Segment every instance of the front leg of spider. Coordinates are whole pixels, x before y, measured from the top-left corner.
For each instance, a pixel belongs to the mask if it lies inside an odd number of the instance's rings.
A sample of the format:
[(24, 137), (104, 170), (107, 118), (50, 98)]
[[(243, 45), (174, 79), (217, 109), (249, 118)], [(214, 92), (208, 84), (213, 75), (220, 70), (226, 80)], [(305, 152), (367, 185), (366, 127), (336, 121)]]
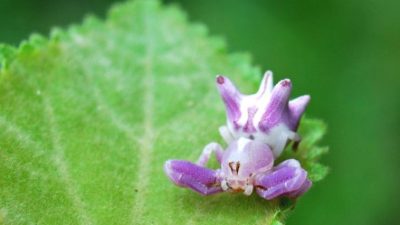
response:
[(217, 193), (223, 191), (219, 184), (218, 178), (219, 170), (212, 170), (202, 166), (193, 163), (188, 161), (180, 160), (168, 160), (164, 165), (164, 170), (167, 175), (176, 185), (194, 190), (202, 195), (209, 195)]
[(191, 162), (182, 160), (170, 160), (165, 163), (164, 169), (169, 178), (177, 185), (183, 187), (189, 188), (203, 195), (208, 195), (217, 193), (222, 191), (218, 180), (219, 174), (219, 170), (212, 170), (205, 167), (211, 156), (214, 153), (219, 163), (221, 163), (223, 153), (223, 149), (218, 143), (212, 142), (204, 148), (202, 153), (199, 158), (195, 164)]
[(301, 168), (300, 164), (297, 160), (291, 159), (283, 162), (277, 166), (271, 171), (263, 174), (259, 174), (255, 179), (256, 190), (259, 195), (263, 198), (270, 200), (282, 196), (286, 196), (290, 198), (295, 198), (301, 195), (307, 191), (311, 186), (311, 181), (307, 177), (307, 172)]

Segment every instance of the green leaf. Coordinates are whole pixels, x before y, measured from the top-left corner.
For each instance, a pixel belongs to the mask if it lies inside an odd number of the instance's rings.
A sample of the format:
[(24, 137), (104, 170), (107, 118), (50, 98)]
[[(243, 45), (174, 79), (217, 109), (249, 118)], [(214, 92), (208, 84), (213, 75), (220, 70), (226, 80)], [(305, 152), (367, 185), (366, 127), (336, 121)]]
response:
[(309, 163), (308, 167), (308, 171), (310, 179), (314, 182), (317, 182), (321, 180), (327, 175), (329, 171), (328, 167), (325, 166), (319, 163)]
[(280, 161), (291, 158), (295, 158), (299, 160), (304, 168), (308, 171), (308, 174), (310, 178), (314, 183), (319, 181), (326, 177), (329, 171), (329, 168), (319, 163), (318, 162), (321, 156), (329, 152), (329, 148), (326, 146), (318, 146), (319, 141), (320, 141), (326, 132), (326, 126), (321, 120), (304, 118), (299, 129), (299, 132), (302, 138), (302, 140), (297, 149), (293, 150), (291, 146), (288, 147), (284, 153)]
[(303, 136), (302, 142), (302, 146), (306, 148), (309, 148), (313, 146), (319, 142), (322, 138), (326, 132), (326, 127), (324, 123), (320, 120), (314, 119), (310, 120), (304, 120), (300, 128), (300, 132)]
[[(174, 186), (163, 173), (163, 163), (170, 158), (195, 160), (205, 145), (213, 140), (223, 143), (218, 133), (218, 127), (225, 122), (224, 108), (214, 85), (215, 74), (226, 73), (245, 90), (255, 90), (261, 74), (259, 70), (251, 65), (249, 56), (241, 54), (227, 54), (222, 40), (208, 37), (206, 29), (200, 25), (188, 25), (186, 16), (174, 6), (165, 7), (153, 0), (142, 0), (118, 5), (113, 8), (104, 22), (89, 16), (82, 25), (72, 26), (67, 30), (54, 29), (49, 39), (35, 34), (17, 48), (5, 45), (0, 47), (0, 224), (230, 224), (282, 224), (281, 220), (287, 214), (287, 210), (282, 211), (279, 201), (266, 201), (255, 195), (251, 196), (224, 194), (207, 197)], [(309, 145), (313, 145), (313, 131), (303, 137), (309, 140)]]

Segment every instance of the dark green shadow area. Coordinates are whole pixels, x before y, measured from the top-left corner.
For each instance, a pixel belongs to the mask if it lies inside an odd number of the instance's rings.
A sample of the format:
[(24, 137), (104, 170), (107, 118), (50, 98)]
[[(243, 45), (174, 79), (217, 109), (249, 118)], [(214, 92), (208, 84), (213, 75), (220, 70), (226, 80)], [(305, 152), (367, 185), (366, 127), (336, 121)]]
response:
[(3, 0), (0, 3), (0, 25), (1, 29), (0, 36), (0, 43), (7, 43), (16, 45), (21, 41), (25, 39), (32, 33), (39, 33), (45, 35), (47, 35), (52, 27), (65, 27), (73, 23), (77, 24), (81, 22), (85, 15), (90, 14), (94, 14), (104, 19), (105, 14), (112, 3), (118, 1), (112, 0), (98, 0), (94, 1), (86, 0), (72, 0), (70, 1), (62, 0)]

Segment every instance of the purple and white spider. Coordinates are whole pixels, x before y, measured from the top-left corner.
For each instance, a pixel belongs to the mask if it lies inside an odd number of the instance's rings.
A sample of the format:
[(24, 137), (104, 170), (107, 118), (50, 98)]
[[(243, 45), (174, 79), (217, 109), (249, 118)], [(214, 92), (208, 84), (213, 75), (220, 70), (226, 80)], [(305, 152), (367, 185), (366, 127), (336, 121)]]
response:
[(232, 141), (242, 137), (258, 140), (267, 144), (271, 147), (275, 157), (279, 156), (287, 144), (288, 140), (299, 142), (301, 138), (296, 132), (302, 115), (310, 99), (310, 95), (304, 95), (289, 101), (292, 87), (291, 81), (287, 79), (282, 80), (273, 87), (273, 75), (271, 71), (267, 71), (262, 80), (259, 89), (255, 94), (249, 95), (241, 94), (235, 86), (227, 77), (217, 75), (216, 84), (226, 108), (227, 120), (227, 125), (219, 128), (220, 133), (228, 145)]
[[(300, 142), (300, 137), (296, 132), (301, 117), (310, 99), (308, 95), (302, 96), (290, 101), (291, 83), (288, 79), (282, 80), (273, 88), (272, 81), (272, 73), (268, 71), (265, 74), (258, 92), (252, 95), (242, 95), (228, 78), (221, 76), (217, 76), (216, 83), (226, 107), (227, 115), (227, 126), (220, 127), (220, 133), (229, 146), (224, 150), (218, 143), (211, 143), (206, 146), (196, 163), (182, 160), (169, 160), (164, 164), (164, 169), (168, 177), (178, 186), (189, 188), (203, 195), (210, 195), (224, 191), (235, 192), (242, 192), (246, 195), (250, 195), (254, 190), (263, 198), (269, 200), (281, 196), (296, 198), (308, 190), (312, 183), (307, 177), (307, 172), (301, 168), (300, 163), (294, 159), (287, 160), (274, 167), (274, 161), (279, 156), (289, 140)], [(222, 168), (215, 170), (210, 169), (205, 166), (213, 152)]]
[[(235, 192), (242, 192), (246, 195), (250, 195), (254, 190), (263, 198), (269, 200), (281, 196), (286, 196), (292, 198), (296, 198), (308, 190), (311, 185), (310, 181), (307, 177), (307, 172), (302, 168), (297, 160), (291, 159), (284, 161), (274, 168), (274, 156), (269, 146), (263, 143), (245, 138), (240, 138), (231, 143), (225, 151), (216, 143), (211, 143), (207, 145), (196, 163), (183, 160), (169, 160), (164, 164), (164, 169), (169, 178), (178, 186), (189, 188), (203, 195), (210, 195), (224, 191)], [(214, 170), (205, 167), (213, 151), (222, 168)]]

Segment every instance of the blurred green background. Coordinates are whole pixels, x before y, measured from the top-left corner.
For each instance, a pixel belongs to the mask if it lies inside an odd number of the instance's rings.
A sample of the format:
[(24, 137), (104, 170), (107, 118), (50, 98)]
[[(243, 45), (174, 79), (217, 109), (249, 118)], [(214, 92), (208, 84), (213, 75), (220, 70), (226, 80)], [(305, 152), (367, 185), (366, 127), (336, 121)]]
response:
[[(322, 144), (330, 145), (331, 151), (321, 160), (331, 167), (331, 172), (327, 178), (313, 187), (311, 191), (298, 202), (296, 209), (288, 220), (288, 224), (322, 224), (326, 225), (349, 224), (400, 224), (400, 207), (399, 198), (400, 182), (398, 174), (400, 169), (400, 150), (396, 145), (400, 143), (400, 7), (400, 1), (396, 0), (379, 1), (373, 0), (358, 1), (354, 0), (297, 1), (291, 0), (282, 1), (262, 0), (243, 1), (213, 0), (190, 1), (186, 0), (163, 0), (168, 3), (179, 3), (187, 13), (191, 21), (204, 23), (208, 26), (211, 34), (223, 36), (226, 40), (231, 51), (247, 51), (254, 57), (254, 63), (264, 70), (269, 69), (275, 71), (275, 80), (290, 77), (294, 84), (294, 96), (307, 93), (311, 94), (313, 100), (307, 111), (309, 117), (323, 118), (329, 126), (329, 131)], [(36, 32), (47, 35), (51, 27), (79, 23), (86, 14), (91, 13), (103, 18), (109, 6), (116, 1), (108, 0), (0, 0), (0, 42), (16, 45), (31, 33)]]

